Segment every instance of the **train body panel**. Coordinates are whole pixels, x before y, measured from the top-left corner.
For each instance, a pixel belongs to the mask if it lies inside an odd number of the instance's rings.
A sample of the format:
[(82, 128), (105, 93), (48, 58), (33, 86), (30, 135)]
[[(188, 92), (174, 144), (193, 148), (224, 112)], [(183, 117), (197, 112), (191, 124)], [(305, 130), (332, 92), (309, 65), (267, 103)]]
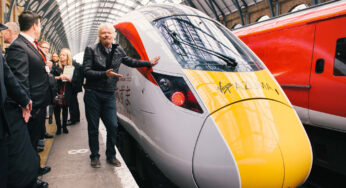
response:
[[(308, 175), (312, 162), (312, 156), (308, 138), (296, 114), (286, 96), (273, 77), (257, 57), (238, 39), (224, 27), (196, 10), (185, 6), (169, 5), (153, 5), (122, 17), (115, 26), (117, 33), (117, 41), (130, 57), (147, 60), (157, 55), (161, 56), (159, 64), (152, 68), (130, 68), (122, 64), (118, 72), (125, 76), (118, 80), (116, 93), (119, 122), (136, 140), (157, 166), (169, 179), (180, 187), (208, 187), (212, 186), (229, 187), (249, 187), (258, 181), (258, 186), (278, 185), (296, 186), (303, 182)], [(294, 150), (286, 141), (292, 136), (292, 131), (298, 132), (296, 141), (303, 144)], [(263, 181), (254, 180), (253, 168), (263, 175)], [(306, 161), (295, 164), (288, 162), (292, 167), (286, 167), (285, 160), (289, 161), (293, 159)], [(197, 46), (189, 42), (190, 38), (183, 33), (190, 33)], [(265, 147), (258, 139), (268, 138)], [(267, 178), (274, 177), (273, 181), (268, 183)], [(269, 147), (272, 152), (265, 152)], [(269, 171), (272, 176), (266, 176)], [(279, 112), (286, 112), (287, 116)], [(300, 172), (293, 173), (295, 169)], [(283, 183), (287, 179), (288, 184)], [(195, 24), (199, 24), (198, 29)]]
[(281, 85), (299, 114), (301, 120), (305, 123), (346, 132), (346, 108), (344, 104), (346, 103), (346, 62), (345, 58), (346, 22), (346, 5), (345, 1), (339, 1), (277, 18), (253, 25), (234, 31), (257, 55), (266, 65)]

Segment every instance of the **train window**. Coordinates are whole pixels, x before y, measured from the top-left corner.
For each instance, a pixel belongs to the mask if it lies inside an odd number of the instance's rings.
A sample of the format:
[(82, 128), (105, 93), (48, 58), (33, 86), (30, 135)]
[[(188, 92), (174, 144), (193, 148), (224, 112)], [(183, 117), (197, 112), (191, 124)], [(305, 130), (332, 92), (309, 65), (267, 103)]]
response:
[(243, 26), (240, 24), (236, 24), (231, 28), (234, 29), (241, 28)]
[(124, 50), (129, 57), (136, 59), (141, 59), (140, 55), (137, 52), (130, 42), (122, 33), (117, 30), (116, 33), (115, 39), (116, 43), (120, 44), (120, 45)]
[(336, 76), (346, 76), (346, 38), (341, 38), (337, 40), (336, 45), (335, 59), (334, 64), (334, 69), (333, 74)]
[(259, 22), (270, 19), (271, 18), (267, 15), (263, 15), (265, 16), (260, 16), (262, 17), (258, 18), (256, 22)]
[(297, 5), (290, 10), (289, 12), (294, 12), (305, 9), (309, 7), (307, 4), (301, 4)]
[(191, 15), (175, 15), (177, 16), (164, 17), (153, 21), (153, 25), (157, 27), (175, 55), (175, 56), (182, 67), (188, 69), (194, 69), (214, 71), (245, 72), (255, 71), (264, 69), (260, 62), (245, 45), (226, 28), (220, 24), (210, 19)]

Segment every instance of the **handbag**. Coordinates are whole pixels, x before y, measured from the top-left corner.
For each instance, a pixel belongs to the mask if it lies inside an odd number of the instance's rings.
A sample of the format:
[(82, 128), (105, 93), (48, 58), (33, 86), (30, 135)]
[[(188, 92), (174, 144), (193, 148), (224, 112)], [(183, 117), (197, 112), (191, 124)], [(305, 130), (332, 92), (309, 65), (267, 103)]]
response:
[(54, 98), (53, 102), (54, 102), (55, 105), (63, 107), (64, 106), (66, 106), (66, 100), (64, 94), (57, 94)]
[(66, 106), (66, 101), (64, 93), (65, 93), (65, 86), (64, 84), (64, 89), (62, 94), (58, 93), (55, 97), (54, 96), (53, 103), (57, 106), (63, 107)]

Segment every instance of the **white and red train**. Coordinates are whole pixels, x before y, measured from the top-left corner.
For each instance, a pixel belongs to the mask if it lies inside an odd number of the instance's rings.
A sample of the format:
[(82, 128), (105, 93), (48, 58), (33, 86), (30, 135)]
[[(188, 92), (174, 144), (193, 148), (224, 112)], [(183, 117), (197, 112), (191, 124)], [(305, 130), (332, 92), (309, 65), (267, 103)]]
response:
[(294, 106), (303, 123), (344, 132), (346, 132), (346, 1), (337, 1), (335, 2), (330, 2), (320, 6), (311, 8), (255, 24), (233, 31), (241, 40), (248, 45), (265, 64), (279, 83)]
[(121, 127), (129, 133), (166, 177), (180, 187), (296, 187), (303, 183), (310, 173), (312, 162), (311, 146), (306, 133), (293, 107), (275, 79), (257, 56), (242, 42), (225, 27), (199, 11), (186, 6), (173, 4), (153, 5), (134, 11), (119, 19), (115, 25), (116, 31), (116, 40), (131, 57), (144, 60), (157, 56), (161, 57), (159, 64), (152, 68), (131, 68), (121, 65), (118, 72), (123, 75), (117, 84), (117, 114)]

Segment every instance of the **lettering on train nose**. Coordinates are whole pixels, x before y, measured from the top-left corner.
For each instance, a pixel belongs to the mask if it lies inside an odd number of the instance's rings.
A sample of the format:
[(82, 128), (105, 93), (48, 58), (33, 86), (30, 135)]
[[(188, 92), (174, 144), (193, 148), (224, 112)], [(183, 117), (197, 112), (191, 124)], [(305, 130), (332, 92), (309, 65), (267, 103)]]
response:
[(219, 89), (222, 93), (226, 94), (227, 93), (231, 94), (231, 90), (229, 89), (234, 85), (232, 83), (228, 83), (223, 86), (221, 82), (219, 82), (218, 91)]
[(265, 82), (250, 81), (234, 82), (222, 83), (220, 80), (217, 88), (221, 93), (226, 94), (231, 94), (231, 89), (232, 87), (236, 89), (237, 91), (240, 90), (246, 90), (261, 89), (271, 91), (275, 91), (277, 95), (279, 95), (279, 91), (275, 88), (274, 88), (269, 84)]

